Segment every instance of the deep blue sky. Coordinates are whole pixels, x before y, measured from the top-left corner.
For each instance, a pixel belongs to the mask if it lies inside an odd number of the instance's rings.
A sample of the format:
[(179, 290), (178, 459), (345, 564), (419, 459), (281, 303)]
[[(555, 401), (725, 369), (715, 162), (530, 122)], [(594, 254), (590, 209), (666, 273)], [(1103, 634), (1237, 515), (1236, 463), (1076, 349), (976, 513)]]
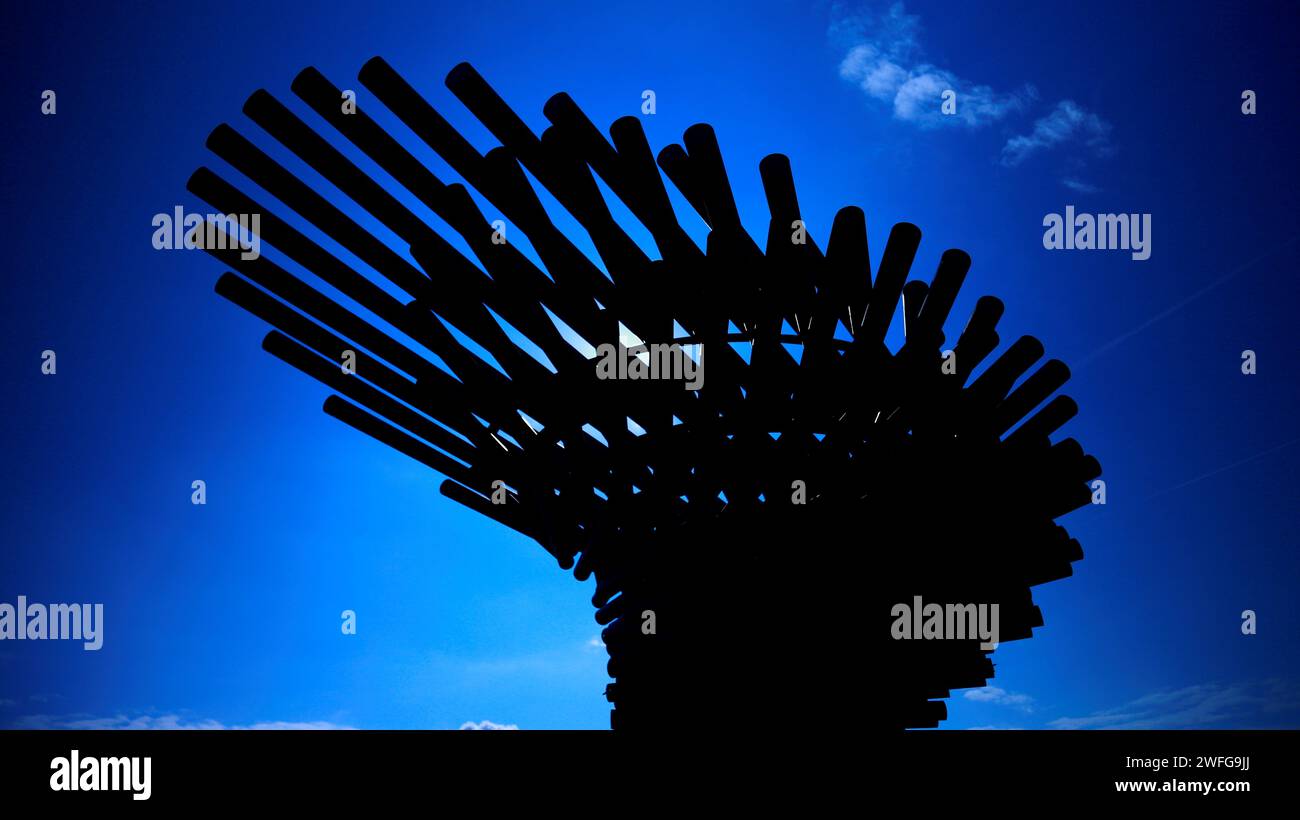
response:
[[(441, 84), (451, 66), (468, 59), (538, 132), (544, 100), (565, 89), (600, 126), (640, 110), (642, 90), (655, 90), (658, 113), (642, 119), (656, 150), (700, 120), (715, 125), (746, 226), (761, 239), (767, 220), (756, 164), (768, 152), (790, 155), (808, 228), (822, 245), (839, 206), (862, 205), (876, 250), (895, 221), (914, 221), (925, 234), (913, 273), (928, 278), (944, 248), (963, 247), (975, 261), (947, 332), (953, 339), (981, 293), (1004, 299), (1003, 340), (1031, 332), (1075, 371), (1067, 390), (1082, 411), (1065, 429), (1103, 462), (1109, 502), (1062, 519), (1086, 550), (1074, 577), (1035, 590), (1047, 626), (997, 651), (995, 689), (953, 694), (947, 726), (1299, 726), (1295, 417), (1300, 409), (1294, 350), (1296, 223), (1295, 5), (1287, 4), (957, 4), (641, 3), (365, 4), (368, 10), (239, 3), (134, 5), (115, 13), (47, 2), (9, 9), (0, 41), (7, 81), (3, 185), (7, 232), (0, 374), (3, 386), (0, 600), (104, 602), (106, 646), (96, 654), (62, 642), (0, 644), (0, 725), (314, 723), (380, 728), (449, 728), (481, 719), (528, 728), (607, 727), (604, 662), (586, 586), (559, 570), (541, 548), (438, 496), (439, 476), (320, 413), (326, 390), (259, 350), (265, 327), (211, 292), (221, 268), (203, 253), (154, 251), (150, 219), (179, 205), (200, 210), (184, 182), (203, 163), (226, 172), (202, 141), (220, 121), (269, 144), (239, 112), (246, 95), (263, 86), (301, 114), (288, 82), (309, 64), (346, 89), (366, 59), (381, 54), (484, 150), (493, 144)], [(1138, 263), (1122, 252), (1043, 250), (1042, 217), (1072, 204), (1082, 211), (1152, 213), (1152, 258)], [(928, 82), (957, 88), (960, 118), (932, 118)], [(358, 636), (340, 635), (340, 610), (358, 612)], [(40, 375), (43, 349), (58, 351), (58, 375)], [(1241, 610), (1258, 612), (1258, 635), (1240, 634)], [(57, 115), (40, 115), (41, 90), (57, 91)], [(208, 505), (189, 503), (194, 478), (208, 482)], [(1258, 93), (1258, 115), (1241, 115), (1242, 89)], [(1258, 375), (1240, 373), (1242, 350), (1257, 351)], [(838, 705), (808, 703), (814, 719)], [(895, 69), (916, 82), (899, 89)]]

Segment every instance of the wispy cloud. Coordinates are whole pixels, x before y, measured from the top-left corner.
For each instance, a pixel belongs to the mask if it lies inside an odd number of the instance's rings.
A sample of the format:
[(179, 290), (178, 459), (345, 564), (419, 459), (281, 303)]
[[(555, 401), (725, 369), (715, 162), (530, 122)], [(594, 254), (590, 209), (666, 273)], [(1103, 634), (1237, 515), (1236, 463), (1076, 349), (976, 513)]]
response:
[(1076, 192), (1088, 194), (1099, 192), (1099, 188), (1091, 184), (1072, 177), (1062, 178), (1062, 184), (1066, 187)]
[(1300, 686), (1280, 679), (1271, 679), (1266, 681), (1230, 684), (1210, 683), (1159, 691), (1114, 708), (1099, 711), (1084, 717), (1063, 717), (1049, 722), (1050, 727), (1060, 729), (1169, 729), (1226, 727), (1235, 728), (1295, 728), (1300, 710)]
[(1017, 693), (1013, 693), (996, 686), (990, 686), (982, 688), (970, 690), (964, 693), (965, 699), (976, 702), (994, 704), (1014, 707), (1026, 712), (1033, 712), (1033, 699), (1028, 695)]
[(121, 730), (329, 730), (354, 728), (325, 721), (298, 722), (284, 721), (268, 721), (245, 725), (228, 725), (216, 720), (183, 718), (177, 715), (148, 715), (130, 716), (120, 714), (109, 717), (94, 717), (86, 715), (67, 715), (63, 716), (33, 715), (18, 718), (13, 727), (19, 729)]
[(498, 724), (488, 720), (477, 722), (467, 721), (459, 727), (462, 730), (518, 730), (519, 726), (512, 724)]
[(1037, 120), (1029, 133), (1011, 137), (1002, 148), (1001, 161), (1004, 166), (1013, 167), (1020, 164), (1035, 153), (1066, 143), (1079, 143), (1096, 156), (1107, 156), (1114, 152), (1110, 142), (1111, 124), (1069, 99), (1059, 101), (1051, 112)]
[[(868, 97), (891, 104), (894, 118), (928, 128), (950, 125), (978, 127), (1000, 119), (1028, 104), (1036, 94), (1031, 85), (1012, 93), (998, 93), (988, 86), (971, 82), (951, 71), (926, 62), (920, 40), (920, 18), (907, 13), (902, 2), (894, 4), (881, 14), (848, 14), (838, 7), (832, 11), (831, 38), (847, 50), (839, 66), (840, 77), (856, 84)], [(942, 95), (947, 89), (955, 92), (955, 112), (949, 116), (941, 111)]]
[[(83, 714), (67, 715), (31, 715), (18, 718), (13, 722), (13, 729), (66, 730), (328, 730), (350, 730), (356, 728), (329, 721), (262, 721), (245, 725), (227, 724), (217, 720), (188, 718), (176, 714), (131, 716), (124, 714), (102, 717)], [(488, 720), (464, 722), (459, 728), (463, 730), (519, 730), (516, 724), (503, 724)]]
[(979, 726), (971, 726), (966, 730), (973, 731), (1022, 730), (1023, 727), (1013, 726), (991, 725), (983, 725)]
[[(1034, 85), (1027, 83), (1015, 91), (1000, 91), (967, 79), (948, 68), (936, 66), (925, 59), (920, 17), (907, 13), (903, 2), (895, 2), (882, 12), (849, 12), (839, 3), (832, 7), (829, 36), (833, 44), (844, 50), (839, 66), (840, 77), (857, 85), (867, 97), (890, 105), (894, 119), (928, 129), (949, 126), (977, 128), (1029, 111), (1039, 97)], [(1026, 133), (1013, 135), (1004, 143), (999, 160), (1004, 167), (1018, 166), (1035, 154), (1070, 145), (1076, 149), (1060, 182), (1078, 193), (1097, 193), (1100, 189), (1081, 178), (1085, 157), (1103, 157), (1114, 153), (1109, 122), (1070, 99), (1062, 99), (1047, 113), (1039, 117)], [(944, 92), (954, 91), (955, 110), (949, 114), (943, 112)]]
[(427, 655), (408, 676), (409, 685), (422, 698), (489, 689), (526, 682), (530, 685), (550, 688), (574, 685), (603, 669), (606, 661), (602, 652), (598, 651), (604, 645), (589, 639), (527, 653), (481, 657), (468, 657), (438, 652)]

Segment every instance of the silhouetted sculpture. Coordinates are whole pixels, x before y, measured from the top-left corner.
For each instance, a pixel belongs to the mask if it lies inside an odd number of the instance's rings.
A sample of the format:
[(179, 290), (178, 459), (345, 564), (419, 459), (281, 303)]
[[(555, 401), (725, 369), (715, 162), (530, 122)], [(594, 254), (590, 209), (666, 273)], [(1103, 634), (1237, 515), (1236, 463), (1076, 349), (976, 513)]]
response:
[[(542, 272), (493, 227), (462, 184), (446, 184), (363, 109), (344, 113), (341, 90), (310, 68), (291, 85), (297, 95), (406, 190), (393, 194), (267, 92), (253, 93), (243, 111), (269, 133), (409, 247), (418, 267), (230, 127), (217, 127), (207, 146), (284, 205), (254, 198), (204, 167), (191, 176), (188, 189), (224, 212), (261, 214), (262, 240), (354, 302), (359, 310), (326, 295), (266, 258), (242, 259), (238, 250), (209, 250), (233, 269), (218, 281), (217, 292), (272, 324), (264, 349), (333, 388), (324, 411), (444, 474), (441, 493), (534, 539), (580, 580), (596, 576), (594, 603), (609, 657), (611, 724), (618, 729), (739, 728), (824, 722), (895, 728), (938, 725), (950, 689), (984, 686), (994, 667), (980, 640), (895, 640), (891, 607), (914, 601), (1000, 605), (1000, 640), (1027, 638), (1043, 621), (1028, 588), (1069, 575), (1082, 550), (1053, 519), (1087, 503), (1100, 465), (1073, 440), (1048, 441), (1077, 408), (1062, 395), (1007, 433), (1067, 381), (1067, 366), (1052, 359), (1011, 390), (1044, 352), (1036, 339), (1022, 337), (967, 386), (970, 375), (997, 346), (1001, 301), (982, 297), (947, 360), (942, 329), (971, 261), (963, 251), (948, 250), (930, 282), (906, 281), (921, 233), (909, 223), (895, 225), (872, 276), (863, 211), (848, 207), (837, 213), (826, 250), (798, 239), (800, 213), (788, 158), (773, 154), (759, 164), (771, 217), (765, 252), (743, 231), (712, 128), (698, 124), (654, 158), (637, 118), (624, 117), (610, 127), (611, 145), (565, 93), (552, 97), (543, 110), (552, 124), (538, 138), (467, 63), (454, 68), (446, 84), (502, 144), (482, 156), (382, 59), (374, 58), (360, 72), (361, 83), (523, 235), (546, 267)], [(670, 379), (601, 379), (587, 347), (630, 342), (619, 324), (648, 344), (701, 344), (704, 380), (696, 391)], [(608, 277), (557, 228), (524, 168), (588, 231)], [(660, 168), (711, 229), (704, 253), (682, 230), (663, 184)], [(593, 171), (646, 229), (662, 259), (650, 259), (612, 217)], [(374, 270), (360, 272), (284, 220), (289, 209)], [(463, 237), (479, 264), (465, 259), (411, 208), (420, 202)], [(896, 354), (883, 341), (901, 299), (906, 341)], [(462, 333), (491, 354), (506, 376), (463, 344)], [(355, 351), (355, 373), (344, 372), (345, 351)], [(525, 336), (554, 368), (520, 346)]]

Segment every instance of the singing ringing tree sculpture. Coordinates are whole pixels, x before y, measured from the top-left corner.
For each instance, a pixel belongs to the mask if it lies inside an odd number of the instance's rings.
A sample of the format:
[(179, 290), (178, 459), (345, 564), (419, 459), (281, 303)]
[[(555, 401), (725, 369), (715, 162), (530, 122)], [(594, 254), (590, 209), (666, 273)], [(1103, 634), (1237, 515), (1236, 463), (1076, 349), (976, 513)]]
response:
[[(921, 233), (910, 223), (895, 224), (873, 267), (862, 209), (846, 207), (836, 215), (825, 249), (804, 234), (789, 160), (772, 154), (758, 166), (772, 220), (762, 247), (743, 230), (713, 129), (699, 124), (654, 156), (637, 118), (620, 118), (605, 137), (565, 93), (543, 107), (550, 126), (536, 136), (470, 65), (458, 65), (445, 84), (501, 144), (482, 155), (385, 61), (375, 57), (358, 74), (364, 89), (406, 127), (399, 139), (311, 67), (296, 77), (291, 90), (334, 129), (323, 135), (263, 89), (247, 99), (245, 115), (344, 195), (334, 203), (228, 124), (213, 130), (207, 147), (256, 186), (241, 188), (207, 167), (194, 173), (187, 188), (224, 213), (260, 214), (261, 242), (320, 282), (307, 282), (265, 256), (209, 247), (228, 267), (217, 292), (273, 325), (263, 348), (332, 388), (324, 412), (442, 473), (441, 494), (535, 540), (580, 580), (595, 577), (593, 603), (609, 655), (611, 722), (616, 729), (742, 728), (806, 723), (829, 710), (845, 727), (935, 727), (951, 689), (983, 686), (993, 673), (988, 642), (973, 634), (944, 640), (899, 639), (895, 606), (914, 603), (997, 605), (999, 641), (1027, 638), (1042, 619), (1029, 588), (1068, 575), (1083, 552), (1054, 519), (1087, 503), (1100, 465), (1073, 440), (1048, 438), (1077, 411), (1073, 400), (1055, 394), (1070, 374), (1054, 359), (1020, 380), (1045, 353), (1039, 341), (1023, 336), (971, 379), (997, 346), (1001, 301), (983, 296), (949, 351), (943, 329), (971, 260), (962, 250), (947, 250), (930, 280), (908, 278)], [(628, 376), (651, 359), (639, 342), (671, 347), (667, 357), (696, 378), (611, 378), (592, 349), (616, 351)], [(587, 231), (603, 271), (558, 228), (524, 169)], [(661, 171), (710, 228), (703, 250), (679, 226)], [(652, 237), (659, 259), (647, 255), (613, 217), (597, 177)], [(408, 205), (419, 202), (459, 235), (475, 257), (469, 261)], [(338, 149), (347, 141), (405, 190), (387, 188)], [(466, 183), (444, 183), (415, 154), (418, 139)], [(893, 353), (884, 338), (900, 303), (906, 341)], [(378, 222), (409, 248), (411, 261), (358, 220)], [(500, 217), (528, 239), (542, 267), (512, 245)], [(341, 259), (308, 234), (337, 243), (363, 265)], [(498, 211), (485, 217), (466, 184)]]

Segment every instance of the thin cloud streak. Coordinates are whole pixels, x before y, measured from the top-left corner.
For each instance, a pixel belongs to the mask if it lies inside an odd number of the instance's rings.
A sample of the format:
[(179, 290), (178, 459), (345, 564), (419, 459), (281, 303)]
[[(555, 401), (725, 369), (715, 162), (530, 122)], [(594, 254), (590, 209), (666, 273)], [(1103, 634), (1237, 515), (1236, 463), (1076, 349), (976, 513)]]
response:
[(1110, 709), (1099, 711), (1085, 717), (1062, 717), (1050, 722), (1048, 727), (1056, 729), (1180, 729), (1221, 727), (1229, 723), (1234, 728), (1271, 728), (1286, 722), (1286, 716), (1290, 714), (1293, 728), (1296, 712), (1300, 707), (1300, 694), (1294, 682), (1273, 678), (1260, 682), (1230, 684), (1209, 683), (1159, 691)]
[(31, 715), (18, 718), (12, 728), (21, 729), (106, 730), (347, 730), (355, 728), (326, 721), (295, 722), (291, 721), (265, 721), (247, 725), (228, 725), (212, 719), (191, 720), (174, 714), (162, 715), (141, 715), (130, 717), (123, 713), (108, 717), (96, 717), (85, 715)]
[(1089, 364), (1101, 356), (1117, 347), (1125, 341), (1180, 310), (1184, 307), (1266, 259), (1296, 243), (1300, 238), (1298, 236), (1257, 256), (1251, 260), (1225, 274), (1134, 328), (1113, 338), (1082, 358), (1075, 367), (1080, 368)]

